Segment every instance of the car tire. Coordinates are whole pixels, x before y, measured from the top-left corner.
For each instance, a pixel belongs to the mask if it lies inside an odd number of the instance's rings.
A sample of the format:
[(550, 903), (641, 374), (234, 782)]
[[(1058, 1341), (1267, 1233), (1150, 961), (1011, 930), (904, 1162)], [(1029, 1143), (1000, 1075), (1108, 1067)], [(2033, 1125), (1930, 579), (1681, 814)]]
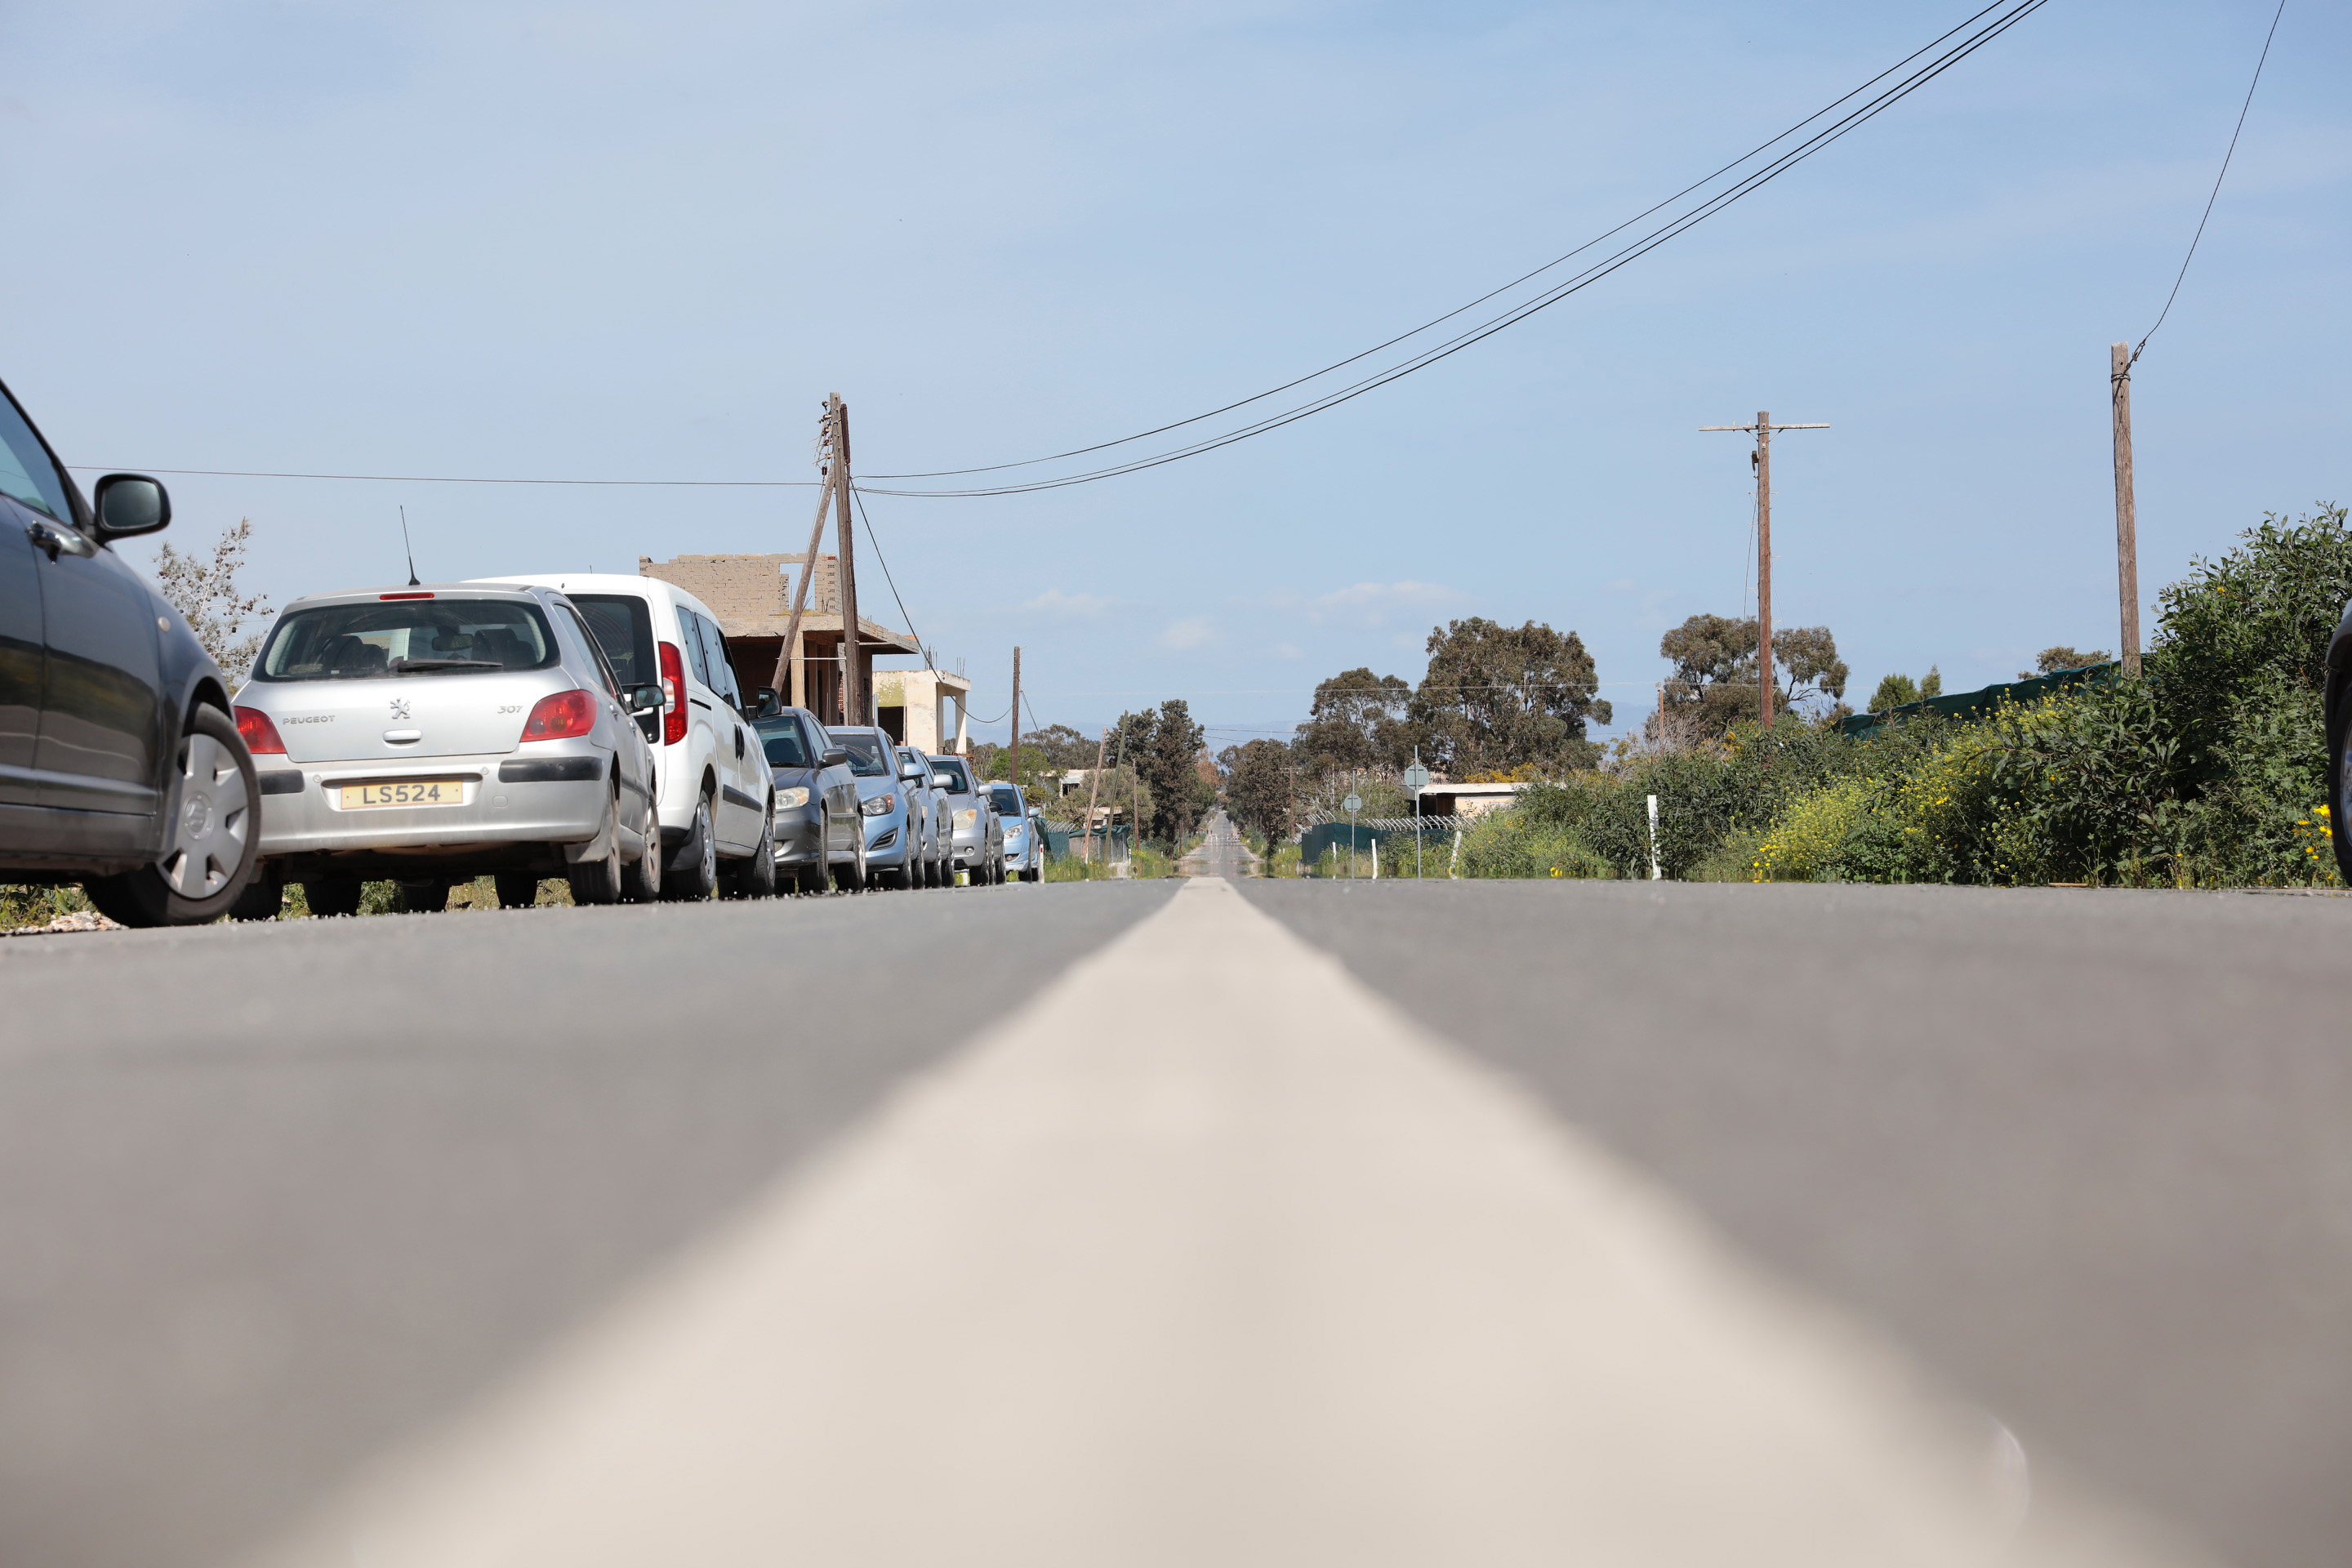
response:
[(208, 704), (193, 708), (177, 750), (173, 786), (166, 803), (165, 846), (157, 860), (119, 875), (89, 879), (83, 888), (93, 907), (124, 926), (145, 927), (205, 923), (224, 916), (241, 895), (255, 868), (258, 837), (258, 785), (251, 758), (230, 717)]
[(752, 853), (740, 860), (730, 862), (724, 871), (722, 886), (725, 897), (731, 899), (761, 899), (773, 897), (777, 889), (772, 816), (763, 824), (761, 835)]
[(449, 883), (437, 879), (425, 880), (404, 880), (396, 883), (401, 909), (405, 913), (446, 912), (450, 889)]
[(245, 922), (275, 920), (281, 914), (285, 889), (278, 881), (257, 874), (251, 879), (230, 907), (228, 913), (232, 921)]
[(716, 846), (709, 795), (698, 796), (695, 813), (686, 837), (668, 861), (662, 880), (662, 898), (671, 901), (689, 901), (709, 899), (714, 892), (717, 880)]
[(658, 816), (649, 796), (646, 802), (639, 829), (644, 850), (637, 858), (628, 863), (624, 873), (624, 898), (631, 903), (650, 903), (657, 900), (662, 895), (662, 854)]
[(364, 884), (355, 878), (332, 878), (304, 882), (306, 901), (313, 916), (327, 918), (357, 916), (364, 893)]
[(864, 891), (870, 884), (869, 872), (862, 815), (855, 823), (856, 847), (854, 858), (849, 864), (833, 868), (835, 885), (844, 892)]
[[(2347, 796), (2352, 796), (2352, 768), (2347, 768), (2347, 748), (2352, 748), (2352, 695), (2339, 690), (2335, 694), (2338, 712), (2332, 717), (2327, 732), (2326, 798), (2328, 802), (2330, 836), (2340, 880), (2352, 887), (2352, 828), (2346, 825), (2352, 820), (2352, 804), (2347, 804)], [(2343, 681), (2339, 675), (2333, 680)]]
[(530, 872), (507, 871), (494, 874), (493, 880), (499, 906), (504, 910), (536, 907), (541, 879)]
[(605, 853), (594, 859), (572, 862), (566, 869), (573, 904), (580, 906), (604, 906), (619, 902), (622, 894), (623, 867), (618, 831), (618, 804), (616, 799), (611, 801), (599, 834), (607, 841)]

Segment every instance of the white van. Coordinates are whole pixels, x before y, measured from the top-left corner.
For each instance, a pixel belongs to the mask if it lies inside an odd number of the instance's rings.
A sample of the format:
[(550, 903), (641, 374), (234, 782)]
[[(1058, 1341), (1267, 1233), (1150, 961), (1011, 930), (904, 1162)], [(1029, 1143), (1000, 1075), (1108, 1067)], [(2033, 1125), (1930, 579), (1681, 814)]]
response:
[(662, 897), (676, 900), (706, 899), (715, 890), (733, 898), (773, 893), (772, 786), (760, 738), (752, 731), (716, 616), (694, 595), (663, 580), (635, 575), (572, 574), (509, 575), (478, 581), (544, 585), (562, 591), (587, 619), (623, 687), (658, 683), (664, 695), (661, 710), (639, 715), (655, 754), (657, 812), (665, 848)]

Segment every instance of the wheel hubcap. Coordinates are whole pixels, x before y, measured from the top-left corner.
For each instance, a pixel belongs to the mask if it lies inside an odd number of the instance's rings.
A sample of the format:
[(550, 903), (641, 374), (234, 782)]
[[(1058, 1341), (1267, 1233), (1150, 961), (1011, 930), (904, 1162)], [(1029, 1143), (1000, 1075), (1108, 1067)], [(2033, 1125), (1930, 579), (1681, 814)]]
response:
[(184, 739), (176, 811), (172, 814), (173, 839), (157, 868), (169, 887), (181, 897), (198, 900), (224, 890), (242, 860), (250, 817), (244, 779), (232, 754), (212, 736), (197, 733)]

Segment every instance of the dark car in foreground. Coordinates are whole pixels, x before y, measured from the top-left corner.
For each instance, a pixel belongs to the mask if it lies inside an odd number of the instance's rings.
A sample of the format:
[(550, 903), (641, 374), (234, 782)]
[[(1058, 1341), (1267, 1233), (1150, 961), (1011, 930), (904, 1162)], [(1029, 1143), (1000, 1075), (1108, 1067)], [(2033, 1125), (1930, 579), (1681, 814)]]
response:
[(2324, 707), (2326, 752), (2326, 797), (2331, 841), (2341, 880), (2352, 886), (2352, 844), (2347, 844), (2347, 820), (2352, 818), (2352, 759), (2346, 754), (2352, 750), (2352, 602), (2347, 602), (2329, 645), (2325, 662)]
[(185, 622), (112, 548), (117, 540), (160, 531), (172, 515), (164, 487), (143, 475), (108, 474), (86, 500), (5, 386), (0, 384), (0, 881), (81, 884), (100, 911), (128, 926), (206, 922), (227, 911), (251, 878), (260, 807), (253, 763), (233, 720), (227, 681)]

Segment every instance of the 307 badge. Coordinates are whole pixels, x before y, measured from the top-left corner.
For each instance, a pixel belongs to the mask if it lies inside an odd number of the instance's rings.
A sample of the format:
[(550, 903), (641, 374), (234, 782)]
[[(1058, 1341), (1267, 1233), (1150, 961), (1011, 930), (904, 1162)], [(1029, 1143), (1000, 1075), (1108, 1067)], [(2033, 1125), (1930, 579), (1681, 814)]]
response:
[(344, 810), (406, 806), (459, 805), (465, 804), (466, 780), (450, 778), (342, 785), (340, 789), (341, 806)]

